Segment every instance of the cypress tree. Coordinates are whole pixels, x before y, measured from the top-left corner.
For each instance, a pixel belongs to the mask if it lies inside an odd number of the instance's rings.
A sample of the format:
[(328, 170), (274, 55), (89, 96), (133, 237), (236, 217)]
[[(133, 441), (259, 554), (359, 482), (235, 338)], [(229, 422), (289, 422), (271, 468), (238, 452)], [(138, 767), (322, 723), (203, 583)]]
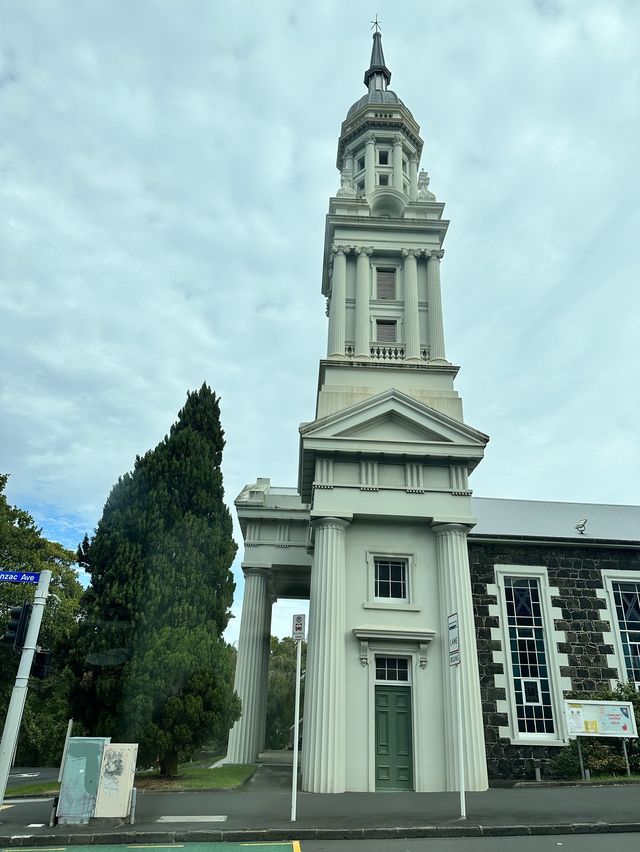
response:
[(77, 663), (79, 671), (76, 716), (92, 735), (111, 736), (113, 741), (139, 742), (140, 762), (159, 761), (162, 774), (176, 775), (179, 756), (187, 757), (209, 739), (223, 739), (240, 712), (240, 702), (233, 690), (233, 651), (222, 639), (233, 597), (234, 584), (230, 568), (236, 551), (230, 514), (224, 502), (221, 465), (224, 436), (219, 417), (219, 400), (205, 383), (198, 392), (189, 392), (184, 406), (169, 433), (157, 447), (136, 459), (133, 471), (121, 477), (111, 491), (92, 539), (86, 536), (78, 549), (78, 560), (92, 578), (84, 597)]

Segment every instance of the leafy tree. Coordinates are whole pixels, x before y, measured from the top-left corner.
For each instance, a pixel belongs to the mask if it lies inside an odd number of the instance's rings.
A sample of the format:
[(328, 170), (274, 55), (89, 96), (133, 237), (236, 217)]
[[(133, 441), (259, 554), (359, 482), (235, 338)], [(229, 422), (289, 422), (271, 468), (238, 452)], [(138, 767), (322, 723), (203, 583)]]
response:
[(84, 618), (80, 627), (77, 664), (79, 680), (76, 703), (78, 716), (93, 735), (110, 735), (114, 740), (139, 742), (140, 761), (149, 763), (158, 758), (163, 775), (176, 775), (178, 756), (189, 756), (208, 739), (225, 737), (231, 724), (240, 714), (240, 702), (233, 690), (232, 651), (222, 639), (235, 589), (230, 568), (236, 551), (230, 514), (223, 500), (221, 462), (224, 443), (217, 396), (204, 384), (199, 391), (188, 393), (186, 402), (168, 436), (154, 449), (136, 459), (133, 472), (123, 475), (112, 489), (93, 538), (85, 537), (78, 551), (79, 562), (91, 575), (91, 584), (83, 599)]
[[(56, 597), (49, 600), (45, 608), (38, 643), (53, 652), (51, 674), (43, 681), (31, 680), (24, 712), (16, 760), (18, 764), (42, 765), (55, 764), (60, 760), (69, 716), (72, 681), (67, 663), (68, 651), (77, 633), (77, 617), (82, 589), (74, 569), (75, 555), (58, 543), (47, 540), (28, 512), (9, 504), (4, 493), (9, 475), (0, 473), (0, 569), (5, 570), (41, 571), (47, 569), (52, 571), (50, 590)], [(5, 717), (20, 658), (6, 643), (0, 643), (0, 720)], [(35, 586), (0, 582), (0, 630), (4, 631), (12, 607), (34, 598)]]
[[(270, 638), (270, 652), (266, 720), (266, 747), (272, 749), (281, 749), (291, 747), (293, 734), (291, 728), (294, 723), (295, 706), (296, 646), (298, 642), (289, 636), (280, 640), (274, 636)], [(304, 671), (306, 654), (306, 643), (303, 643), (302, 654), (302, 668)], [(304, 695), (302, 690), (300, 705), (302, 710)]]

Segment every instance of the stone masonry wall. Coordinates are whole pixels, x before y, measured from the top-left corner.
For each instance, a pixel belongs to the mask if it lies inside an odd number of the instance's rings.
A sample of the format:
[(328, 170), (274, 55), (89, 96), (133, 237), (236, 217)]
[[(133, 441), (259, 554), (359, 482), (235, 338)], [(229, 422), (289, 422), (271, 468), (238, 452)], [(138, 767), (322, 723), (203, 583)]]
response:
[(588, 692), (610, 686), (610, 680), (618, 677), (618, 671), (609, 667), (607, 656), (613, 653), (612, 645), (604, 643), (603, 634), (610, 630), (609, 622), (601, 611), (607, 603), (595, 593), (603, 588), (601, 569), (634, 570), (640, 572), (640, 551), (543, 544), (534, 545), (509, 542), (498, 544), (469, 540), (469, 556), (477, 640), (489, 780), (524, 778), (533, 779), (535, 766), (540, 766), (543, 776), (548, 770), (550, 761), (558, 754), (558, 747), (512, 745), (508, 739), (499, 737), (499, 728), (508, 725), (506, 714), (497, 712), (497, 702), (506, 699), (505, 689), (496, 687), (494, 677), (503, 673), (503, 665), (493, 661), (493, 650), (501, 650), (501, 643), (491, 638), (491, 628), (499, 627), (499, 619), (489, 614), (490, 604), (496, 604), (496, 596), (487, 593), (487, 586), (495, 583), (494, 565), (500, 564), (543, 566), (547, 568), (549, 586), (558, 588), (560, 594), (551, 598), (553, 604), (561, 607), (562, 619), (554, 620), (554, 629), (565, 632), (566, 642), (556, 642), (557, 651), (567, 656), (568, 666), (560, 666), (560, 676), (571, 678), (572, 690)]

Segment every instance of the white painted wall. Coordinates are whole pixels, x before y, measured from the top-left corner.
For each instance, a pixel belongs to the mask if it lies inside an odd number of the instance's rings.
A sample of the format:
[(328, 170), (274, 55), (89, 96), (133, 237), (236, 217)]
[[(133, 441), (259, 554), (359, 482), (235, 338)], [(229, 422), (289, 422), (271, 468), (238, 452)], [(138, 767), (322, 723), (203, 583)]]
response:
[[(442, 688), (442, 652), (435, 542), (428, 523), (402, 523), (353, 520), (347, 531), (346, 618), (346, 666), (345, 693), (347, 713), (346, 759), (348, 791), (375, 790), (374, 697), (374, 653), (411, 656), (412, 702), (415, 790), (432, 791), (445, 789), (444, 730)], [(367, 550), (387, 554), (413, 554), (414, 558), (409, 580), (412, 585), (412, 608), (397, 604), (392, 606), (373, 603), (369, 598)], [(369, 665), (363, 666), (360, 659), (360, 643), (353, 634), (353, 629), (364, 625), (393, 628), (434, 629), (437, 635), (429, 645), (427, 669), (419, 668), (417, 643), (393, 640), (369, 642)]]

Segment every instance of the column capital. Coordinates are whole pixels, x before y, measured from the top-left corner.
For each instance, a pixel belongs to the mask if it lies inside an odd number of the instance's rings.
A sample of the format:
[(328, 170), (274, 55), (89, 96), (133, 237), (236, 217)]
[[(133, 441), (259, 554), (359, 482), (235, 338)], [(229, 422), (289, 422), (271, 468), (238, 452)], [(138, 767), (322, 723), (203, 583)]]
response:
[(402, 256), (406, 258), (409, 257), (418, 258), (422, 252), (421, 250), (415, 249), (401, 249)]
[(373, 247), (355, 246), (354, 249), (354, 253), (358, 256), (362, 255), (371, 256), (373, 253)]
[(403, 137), (400, 133), (396, 133), (393, 138), (393, 142), (394, 146), (397, 145), (402, 145), (403, 141)]
[(328, 517), (311, 518), (311, 524), (315, 530), (324, 529), (331, 529), (346, 530), (350, 523), (350, 521), (345, 519), (326, 516)]
[(271, 574), (270, 570), (266, 568), (262, 567), (254, 566), (242, 566), (243, 574), (245, 578), (249, 576), (263, 576), (269, 578)]
[(443, 258), (444, 254), (443, 248), (438, 250), (425, 250), (425, 257), (435, 260), (439, 261)]
[(415, 153), (411, 153), (408, 158), (410, 164), (411, 163), (416, 163), (417, 165), (417, 156)]
[(336, 245), (338, 246), (333, 246), (331, 250), (333, 254), (338, 255), (336, 254), (341, 254), (346, 255), (351, 251), (351, 247), (343, 245)]
[(374, 133), (369, 133), (365, 138), (365, 144), (367, 145), (371, 144), (375, 144), (376, 138)]
[(448, 536), (446, 535), (453, 534), (466, 538), (470, 531), (470, 527), (466, 525), (458, 523), (436, 523), (431, 525), (432, 530), (437, 537)]

